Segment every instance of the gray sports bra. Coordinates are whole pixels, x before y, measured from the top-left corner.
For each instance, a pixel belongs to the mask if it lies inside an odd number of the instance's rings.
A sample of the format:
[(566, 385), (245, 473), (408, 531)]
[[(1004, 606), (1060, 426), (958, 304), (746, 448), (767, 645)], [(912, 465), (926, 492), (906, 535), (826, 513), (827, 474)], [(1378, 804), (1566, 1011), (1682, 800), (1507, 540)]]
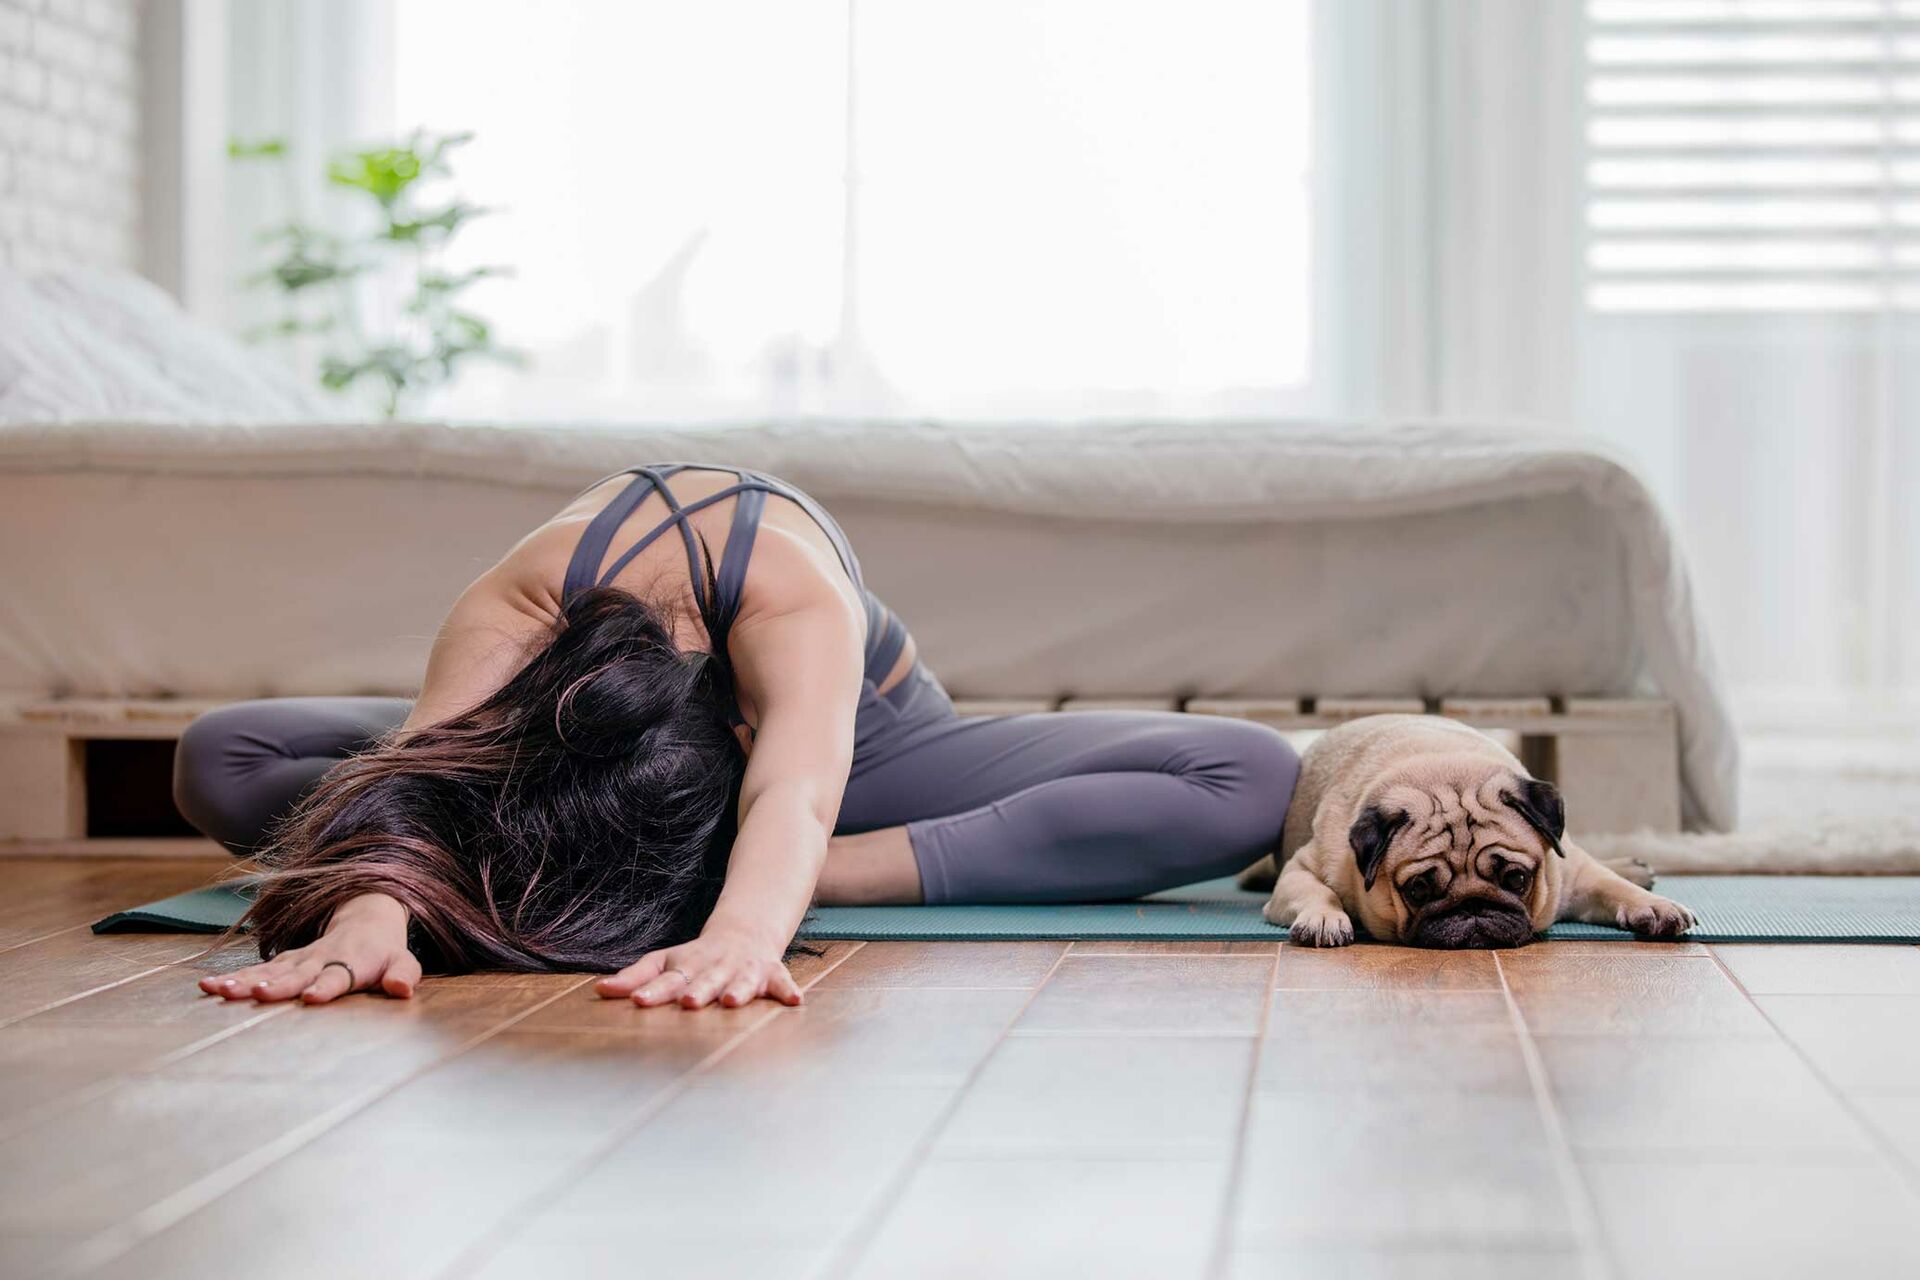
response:
[[(890, 673), (907, 643), (905, 625), (865, 587), (857, 560), (843, 531), (826, 511), (808, 495), (775, 477), (737, 467), (677, 463), (631, 468), (605, 478), (589, 488), (623, 474), (634, 478), (588, 524), (570, 559), (563, 586), (562, 602), (591, 587), (609, 585), (634, 558), (671, 529), (678, 529), (687, 554), (692, 588), (705, 616), (711, 618), (710, 635), (714, 656), (732, 678), (726, 648), (729, 629), (738, 615), (747, 568), (768, 494), (776, 494), (801, 506), (828, 537), (850, 577), (864, 598), (868, 624), (864, 666), (866, 678), (876, 686)], [(713, 573), (714, 599), (707, 599), (708, 580), (700, 545), (687, 517), (728, 498), (738, 498), (721, 562)], [(657, 492), (667, 504), (669, 515), (600, 570), (616, 531), (650, 495)], [(689, 470), (721, 472), (735, 476), (738, 482), (683, 506), (666, 481), (675, 474)]]

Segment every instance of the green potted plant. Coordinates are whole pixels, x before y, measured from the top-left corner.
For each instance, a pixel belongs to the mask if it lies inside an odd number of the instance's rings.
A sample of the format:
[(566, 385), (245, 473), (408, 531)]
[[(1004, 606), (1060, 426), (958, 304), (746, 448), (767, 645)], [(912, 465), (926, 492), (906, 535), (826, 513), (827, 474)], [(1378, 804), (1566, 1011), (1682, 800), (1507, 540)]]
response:
[[(490, 322), (461, 301), (463, 293), (480, 280), (509, 273), (503, 266), (479, 266), (456, 271), (446, 267), (448, 246), (467, 223), (490, 212), (455, 195), (431, 197), (432, 180), (452, 177), (448, 154), (471, 139), (471, 133), (438, 135), (419, 130), (397, 144), (351, 151), (332, 160), (325, 171), (328, 184), (364, 197), (372, 214), (362, 231), (345, 235), (294, 219), (260, 236), (271, 260), (247, 283), (277, 293), (281, 314), (247, 334), (258, 339), (314, 335), (320, 343), (319, 379), (336, 392), (370, 387), (380, 410), (389, 418), (426, 393), (453, 380), (463, 364), (476, 358), (520, 364), (524, 356), (497, 343)], [(242, 163), (287, 163), (291, 149), (279, 138), (250, 142), (235, 139), (229, 143), (229, 157)], [(372, 315), (364, 283), (384, 278), (400, 301), (386, 315)]]

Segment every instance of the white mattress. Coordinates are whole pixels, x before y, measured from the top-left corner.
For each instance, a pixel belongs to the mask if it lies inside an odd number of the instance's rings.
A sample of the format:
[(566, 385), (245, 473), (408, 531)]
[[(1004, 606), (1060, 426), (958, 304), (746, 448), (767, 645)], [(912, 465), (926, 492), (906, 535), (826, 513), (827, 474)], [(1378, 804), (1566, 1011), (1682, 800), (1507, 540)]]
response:
[(846, 526), (874, 589), (907, 620), (929, 662), (957, 696), (1130, 695), (1666, 695), (1678, 708), (1687, 825), (1721, 829), (1734, 825), (1736, 749), (1719, 682), (1678, 552), (1644, 486), (1612, 456), (1568, 438), (1444, 424), (1375, 429), (1309, 424), (995, 426), (810, 425), (716, 429), (505, 428), (435, 424), (186, 425), (74, 422), (0, 427), (0, 532), (7, 587), (0, 599), (0, 690), (67, 694), (236, 696), (414, 690), (438, 618), (472, 576), (591, 479), (639, 461), (728, 461), (775, 472), (814, 493)]

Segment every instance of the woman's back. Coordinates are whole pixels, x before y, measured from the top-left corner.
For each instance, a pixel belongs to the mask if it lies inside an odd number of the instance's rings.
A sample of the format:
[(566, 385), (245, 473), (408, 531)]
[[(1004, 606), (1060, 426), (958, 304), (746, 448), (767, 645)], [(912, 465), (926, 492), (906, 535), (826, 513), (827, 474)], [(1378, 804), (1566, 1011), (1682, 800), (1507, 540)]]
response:
[(858, 563), (840, 530), (825, 511), (790, 485), (755, 472), (675, 464), (633, 469), (597, 482), (514, 546), (486, 580), (486, 588), (514, 607), (534, 607), (551, 620), (569, 592), (594, 584), (624, 589), (668, 611), (677, 645), (691, 651), (712, 651), (698, 596), (710, 569), (718, 589), (714, 608), (725, 624), (773, 599), (787, 600), (814, 589), (832, 589), (867, 617), (869, 654), (884, 661), (868, 673), (883, 692), (909, 671), (915, 658), (911, 639), (860, 583)]

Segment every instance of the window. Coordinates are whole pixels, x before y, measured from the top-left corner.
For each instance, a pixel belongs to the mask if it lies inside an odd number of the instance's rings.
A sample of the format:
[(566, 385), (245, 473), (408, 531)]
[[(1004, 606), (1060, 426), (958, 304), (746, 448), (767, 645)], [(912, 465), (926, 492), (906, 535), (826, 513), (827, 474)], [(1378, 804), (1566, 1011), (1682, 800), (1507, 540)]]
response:
[(1601, 312), (1862, 312), (1920, 308), (1920, 4), (1912, 0), (1589, 0), (1589, 304)]
[(1098, 1), (768, 0), (719, 6), (582, 2), (541, 8), (473, 0), (411, 0), (394, 6), (395, 121), (478, 135), (458, 159), (462, 193), (502, 211), (462, 233), (473, 261), (512, 263), (516, 276), (477, 287), (473, 302), (534, 358), (531, 371), (470, 376), (442, 411), (500, 416), (690, 417), (820, 413), (948, 416), (1263, 413), (1288, 409), (1308, 378), (1310, 351), (1308, 0), (1120, 7)]

